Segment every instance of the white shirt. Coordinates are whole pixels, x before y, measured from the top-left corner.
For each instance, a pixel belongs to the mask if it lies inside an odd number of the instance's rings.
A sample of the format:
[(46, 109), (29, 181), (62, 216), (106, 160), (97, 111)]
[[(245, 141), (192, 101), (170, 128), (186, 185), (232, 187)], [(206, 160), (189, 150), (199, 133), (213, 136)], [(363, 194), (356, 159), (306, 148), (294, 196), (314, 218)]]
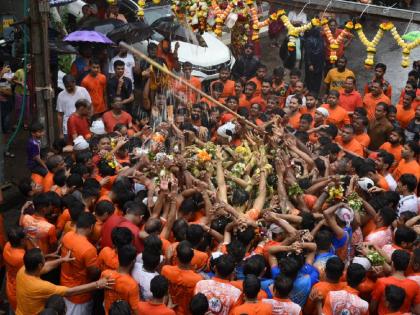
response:
[[(150, 283), (153, 278), (160, 274), (157, 272), (149, 272), (144, 269), (143, 266), (142, 254), (139, 254), (137, 257), (131, 274), (133, 279), (138, 283), (140, 290), (141, 298), (146, 301), (152, 299), (153, 295), (150, 290)], [(162, 255), (160, 261), (162, 262), (164, 257)]]
[(397, 187), (397, 183), (391, 174), (390, 173), (388, 174), (384, 177), (388, 185), (390, 190), (393, 191), (395, 191)]
[(307, 15), (304, 13), (303, 12), (299, 13), (299, 14), (294, 11), (289, 11), (288, 18), (292, 24), (297, 23), (305, 24), (308, 22)]
[(63, 134), (67, 136), (67, 122), (70, 115), (76, 111), (75, 104), (79, 99), (85, 99), (91, 102), (91, 98), (88, 92), (84, 87), (76, 86), (75, 88), (75, 92), (71, 94), (68, 93), (66, 89), (60, 92), (57, 98), (57, 102), (56, 111), (63, 113)]
[(417, 216), (419, 207), (419, 202), (417, 197), (414, 193), (413, 195), (404, 196), (400, 196), (400, 199), (397, 208), (398, 212), (398, 216), (399, 216), (404, 212), (409, 211), (415, 213)]
[[(294, 94), (292, 95), (290, 95), (286, 98), (285, 107), (288, 107), (290, 103), (291, 98), (297, 95)], [(306, 97), (302, 95), (301, 100), (302, 98), (302, 105), (300, 106), (306, 106)]]
[(125, 63), (125, 67), (124, 76), (128, 78), (134, 83), (133, 70), (135, 66), (135, 60), (132, 54), (128, 53), (127, 53), (126, 57), (121, 57), (118, 55), (111, 59), (110, 63), (109, 64), (109, 74), (113, 74), (115, 73), (114, 68), (114, 63), (116, 60), (120, 60), (124, 62)]

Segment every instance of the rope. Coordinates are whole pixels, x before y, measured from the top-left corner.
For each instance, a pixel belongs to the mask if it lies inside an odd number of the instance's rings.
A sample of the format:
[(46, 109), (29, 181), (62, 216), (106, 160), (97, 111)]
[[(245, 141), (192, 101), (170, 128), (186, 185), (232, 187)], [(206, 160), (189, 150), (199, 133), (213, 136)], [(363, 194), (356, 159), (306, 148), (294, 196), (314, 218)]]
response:
[(406, 34), (413, 20), (414, 16), (414, 10), (412, 13), (411, 19), (410, 19), (408, 24), (405, 30), (404, 35)]
[(359, 17), (360, 20), (361, 18), (364, 14), (366, 11), (367, 13), (367, 11), (370, 6), (370, 4), (368, 3), (361, 13)]
[[(24, 88), (21, 109), (17, 126), (13, 133), (9, 139), (6, 145), (6, 152), (8, 152), (11, 144), (13, 143), (22, 125), (24, 113), (25, 112), (27, 97), (27, 78), (28, 70), (27, 72), (28, 56), (28, 40), (27, 27), (23, 25), (22, 32), (23, 30), (24, 52), (24, 63), (23, 67), (24, 71)], [(28, 0), (24, 0), (23, 13), (25, 20), (28, 15)]]

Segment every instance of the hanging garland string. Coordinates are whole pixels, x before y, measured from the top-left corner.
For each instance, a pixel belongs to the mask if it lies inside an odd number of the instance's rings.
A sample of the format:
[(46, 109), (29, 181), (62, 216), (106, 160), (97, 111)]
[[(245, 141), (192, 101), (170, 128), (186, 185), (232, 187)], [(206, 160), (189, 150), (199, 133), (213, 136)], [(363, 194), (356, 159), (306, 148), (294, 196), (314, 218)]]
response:
[(410, 43), (406, 43), (402, 38), (393, 24), (391, 28), (390, 26), (390, 31), (395, 40), (400, 47), (403, 48), (402, 53), (402, 57), (401, 66), (405, 68), (409, 66), (410, 62), (409, 59), (412, 48), (413, 49), (420, 45), (420, 38), (418, 38), (414, 41)]
[(381, 23), (379, 28), (376, 34), (372, 40), (373, 41), (369, 41), (364, 33), (362, 25), (360, 23), (356, 23), (354, 27), (355, 30), (360, 40), (365, 47), (366, 47), (367, 57), (364, 62), (366, 67), (369, 68), (373, 66), (374, 64), (374, 60), (376, 53), (376, 48), (380, 41), (383, 37), (384, 33), (387, 29), (387, 24), (385, 23)]
[(351, 36), (351, 31), (354, 27), (353, 23), (351, 22), (347, 22), (343, 31), (335, 38), (332, 34), (328, 24), (328, 22), (325, 18), (321, 22), (325, 34), (330, 46), (330, 61), (331, 63), (335, 63), (338, 59), (337, 55), (337, 51), (342, 43), (344, 42), (345, 38)]

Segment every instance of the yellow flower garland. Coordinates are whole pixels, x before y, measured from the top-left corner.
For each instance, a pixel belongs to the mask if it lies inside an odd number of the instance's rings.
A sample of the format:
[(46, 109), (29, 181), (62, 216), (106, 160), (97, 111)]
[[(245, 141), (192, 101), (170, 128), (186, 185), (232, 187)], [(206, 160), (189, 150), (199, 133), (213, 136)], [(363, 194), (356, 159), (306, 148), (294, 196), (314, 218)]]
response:
[(364, 62), (366, 67), (371, 68), (374, 64), (374, 59), (376, 52), (376, 46), (378, 45), (384, 34), (384, 30), (381, 26), (378, 30), (372, 41), (369, 41), (365, 35), (363, 31), (363, 26), (359, 23), (357, 23), (354, 27), (359, 38), (362, 43), (366, 48), (367, 53), (367, 57)]
[(402, 38), (398, 32), (395, 26), (393, 25), (390, 29), (390, 31), (395, 40), (400, 47), (403, 48), (401, 66), (405, 68), (409, 66), (409, 59), (412, 48), (413, 49), (420, 45), (420, 38), (415, 41), (410, 43), (406, 43)]
[(290, 51), (294, 51), (296, 47), (296, 41), (299, 36), (303, 33), (309, 30), (314, 26), (320, 25), (320, 23), (319, 19), (313, 19), (308, 23), (299, 27), (296, 27), (291, 23), (284, 10), (278, 10), (277, 15), (281, 20), (288, 31), (289, 40), (288, 43), (288, 50)]

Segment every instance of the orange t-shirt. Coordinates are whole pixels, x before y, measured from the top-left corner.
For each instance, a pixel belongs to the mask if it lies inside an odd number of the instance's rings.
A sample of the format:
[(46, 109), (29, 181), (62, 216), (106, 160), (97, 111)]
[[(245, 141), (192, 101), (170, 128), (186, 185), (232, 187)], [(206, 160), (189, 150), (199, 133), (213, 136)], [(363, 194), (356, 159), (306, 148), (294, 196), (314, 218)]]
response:
[(413, 118), (415, 117), (415, 109), (414, 109), (410, 106), (408, 110), (404, 109), (403, 105), (401, 104), (397, 104), (396, 109), (397, 109), (396, 118), (399, 123), (400, 123), (401, 127), (405, 129)]
[[(61, 253), (62, 257), (66, 256), (69, 250), (71, 254), (76, 260), (61, 264), (61, 272), (60, 283), (65, 286), (69, 287), (73, 287), (89, 283), (90, 281), (88, 274), (88, 268), (93, 267), (97, 267), (97, 252), (95, 247), (90, 243), (86, 237), (71, 231), (66, 234), (62, 239), (62, 244)], [(76, 304), (82, 304), (91, 300), (91, 293), (85, 293), (83, 294), (67, 297), (67, 299)]]
[(369, 120), (372, 120), (375, 116), (376, 105), (382, 102), (388, 104), (386, 105), (390, 105), (391, 103), (390, 99), (383, 92), (379, 97), (375, 97), (370, 93), (369, 93), (364, 96), (363, 101), (363, 105), (367, 111)]
[(343, 314), (351, 310), (350, 314), (369, 315), (369, 304), (358, 296), (358, 291), (346, 286), (343, 290), (338, 290), (329, 292), (326, 297), (323, 309), (323, 314), (328, 315)]
[(257, 77), (255, 77), (251, 78), (248, 82), (252, 82), (256, 84), (256, 89), (254, 95), (255, 96), (259, 96), (261, 95), (262, 83)]
[(114, 127), (118, 124), (122, 124), (128, 127), (132, 122), (132, 116), (128, 113), (124, 111), (122, 111), (118, 118), (115, 116), (112, 111), (107, 111), (109, 112), (104, 113), (102, 117), (103, 123), (104, 121), (105, 128), (107, 132), (113, 132)]
[(16, 293), (16, 276), (18, 271), (24, 264), (23, 259), (25, 252), (25, 250), (21, 248), (13, 248), (9, 242), (5, 245), (3, 252), (3, 258), (5, 262), (6, 268), (6, 290), (7, 298), (13, 310), (15, 311), (17, 306)]
[(380, 315), (384, 315), (390, 313), (386, 306), (385, 301), (385, 289), (387, 285), (394, 285), (404, 289), (406, 294), (404, 302), (399, 311), (405, 312), (409, 312), (412, 304), (420, 304), (420, 288), (418, 284), (414, 281), (409, 279), (400, 279), (390, 276), (391, 277), (380, 278), (377, 280), (375, 288), (372, 293), (372, 300), (379, 302), (378, 313)]
[(189, 314), (189, 304), (194, 294), (194, 289), (197, 283), (204, 278), (197, 273), (192, 270), (187, 270), (181, 269), (177, 266), (164, 265), (161, 271), (161, 275), (165, 276), (168, 280), (170, 284), (169, 288), (169, 292), (171, 296), (173, 303), (177, 305), (174, 309), (177, 315)]
[[(176, 81), (175, 86), (175, 90), (180, 93), (184, 94), (187, 100), (192, 103), (196, 103), (198, 99), (198, 97), (197, 93), (187, 86), (180, 81)], [(201, 91), (201, 82), (197, 77), (191, 76), (190, 79), (183, 78), (184, 80), (192, 85), (197, 89)]]
[(385, 143), (381, 145), (379, 149), (385, 150), (386, 151), (394, 156), (396, 162), (399, 163), (401, 159), (401, 155), (403, 147), (402, 145), (398, 145), (397, 147), (393, 147), (390, 142), (385, 142)]
[(106, 82), (106, 76), (100, 73), (98, 73), (95, 77), (90, 74), (86, 75), (82, 81), (81, 84), (88, 92), (91, 98), (92, 104), (93, 114), (102, 113), (107, 110), (106, 105), (105, 99), (104, 94), (105, 96)]
[(387, 191), (391, 190), (390, 189), (388, 184), (384, 176), (383, 176), (379, 174), (378, 173), (379, 179), (377, 183), (378, 186), (383, 189)]
[(252, 98), (251, 103), (251, 105), (256, 103), (260, 105), (261, 109), (261, 112), (265, 112), (266, 108), (267, 102), (262, 96), (261, 94), (260, 96), (256, 96)]
[(251, 315), (271, 315), (272, 313), (273, 308), (271, 304), (261, 302), (255, 303), (246, 303), (246, 302), (243, 304), (235, 307), (231, 310), (230, 315), (240, 315), (244, 314)]
[(100, 252), (98, 256), (98, 267), (103, 271), (108, 269), (112, 270), (116, 270), (119, 266), (118, 254), (116, 250), (109, 247), (104, 247)]
[(304, 307), (304, 313), (308, 314), (312, 314), (316, 313), (316, 301), (315, 301), (311, 299), (311, 294), (316, 291), (319, 295), (323, 297), (323, 301), (324, 301), (328, 293), (328, 292), (341, 290), (347, 286), (346, 282), (332, 283), (324, 281), (320, 281), (313, 286), (310, 294)]
[[(236, 281), (232, 281), (229, 283), (243, 292), (243, 280), (234, 280)], [(267, 299), (268, 297), (267, 293), (263, 290), (261, 288), (259, 292), (258, 293), (257, 298), (260, 302), (263, 299)]]
[(143, 302), (139, 302), (138, 306), (139, 314), (140, 315), (151, 315), (149, 314), (158, 315), (173, 315), (177, 314), (171, 309), (164, 304), (155, 304), (149, 301), (145, 301)]
[(365, 132), (361, 134), (354, 134), (354, 139), (356, 139), (362, 146), (367, 148), (368, 147), (370, 143), (370, 139), (369, 135)]
[(339, 101), (339, 105), (347, 111), (349, 112), (353, 112), (357, 107), (362, 107), (363, 103), (362, 98), (359, 92), (355, 90), (349, 93), (345, 93), (344, 89), (340, 89), (339, 94), (340, 92)]
[(130, 275), (126, 274), (122, 274), (116, 271), (112, 270), (106, 270), (101, 273), (101, 278), (106, 277), (104, 278), (114, 279), (115, 283), (112, 289), (105, 289), (104, 298), (104, 303), (105, 313), (108, 315), (111, 306), (113, 302), (120, 300), (124, 300), (128, 302), (132, 310), (138, 310), (139, 302), (139, 287), (137, 283)]
[(51, 247), (57, 243), (56, 231), (55, 226), (47, 221), (46, 219), (35, 214), (33, 215), (29, 215), (25, 214), (21, 221), (21, 225), (34, 240), (44, 254), (44, 255), (50, 253)]
[(416, 177), (418, 182), (420, 179), (420, 167), (417, 161), (415, 160), (409, 161), (411, 162), (406, 162), (405, 159), (401, 159), (401, 160), (398, 164), (397, 168), (394, 170), (393, 175), (394, 178), (397, 182), (401, 176), (401, 175), (406, 174), (412, 174)]
[(316, 111), (316, 108), (309, 109), (305, 106), (303, 106), (300, 108), (300, 112), (303, 116), (303, 114), (310, 114), (313, 119)]
[(54, 184), (53, 177), (54, 177), (54, 173), (50, 172), (48, 172), (43, 179), (42, 185), (43, 187), (43, 192), (49, 192)]
[(326, 119), (326, 123), (329, 124), (333, 124), (340, 128), (345, 124), (349, 124), (350, 123), (350, 119), (346, 110), (340, 106), (339, 105), (334, 108), (331, 108), (329, 104), (324, 104), (321, 106), (327, 109), (329, 113), (329, 117)]
[(221, 96), (222, 98), (226, 98), (230, 96), (235, 96), (235, 81), (231, 80), (226, 80), (228, 81), (224, 82), (219, 79), (214, 81), (210, 84), (210, 91), (212, 91), (213, 87), (213, 85), (217, 82), (218, 82), (222, 83), (224, 87), (223, 92)]
[(63, 231), (65, 226), (67, 222), (71, 221), (71, 217), (68, 209), (66, 208), (59, 216), (57, 220), (56, 225), (57, 231)]
[(357, 140), (353, 138), (350, 142), (346, 143), (343, 142), (341, 136), (338, 136), (336, 139), (337, 143), (340, 144), (343, 148), (344, 149), (356, 155), (363, 157), (364, 155), (364, 148)]
[[(209, 256), (207, 253), (194, 249), (194, 255), (191, 261), (191, 267), (195, 270), (200, 270), (204, 268), (207, 264), (208, 258), (209, 260)], [(178, 262), (176, 249), (179, 243), (177, 242), (170, 245), (170, 248), (171, 246), (173, 252), (172, 261), (172, 265), (177, 265)]]
[(44, 177), (43, 177), (40, 175), (35, 173), (31, 173), (31, 179), (37, 184), (41, 186), (43, 186)]
[(299, 128), (300, 122), (301, 113), (297, 112), (293, 115), (294, 116), (289, 117), (288, 123), (292, 128), (297, 129)]
[(239, 99), (239, 107), (245, 107), (249, 110), (251, 105), (255, 103), (258, 103), (259, 105), (259, 101), (260, 99), (254, 95), (251, 99), (248, 100), (245, 94), (242, 94), (240, 98)]

